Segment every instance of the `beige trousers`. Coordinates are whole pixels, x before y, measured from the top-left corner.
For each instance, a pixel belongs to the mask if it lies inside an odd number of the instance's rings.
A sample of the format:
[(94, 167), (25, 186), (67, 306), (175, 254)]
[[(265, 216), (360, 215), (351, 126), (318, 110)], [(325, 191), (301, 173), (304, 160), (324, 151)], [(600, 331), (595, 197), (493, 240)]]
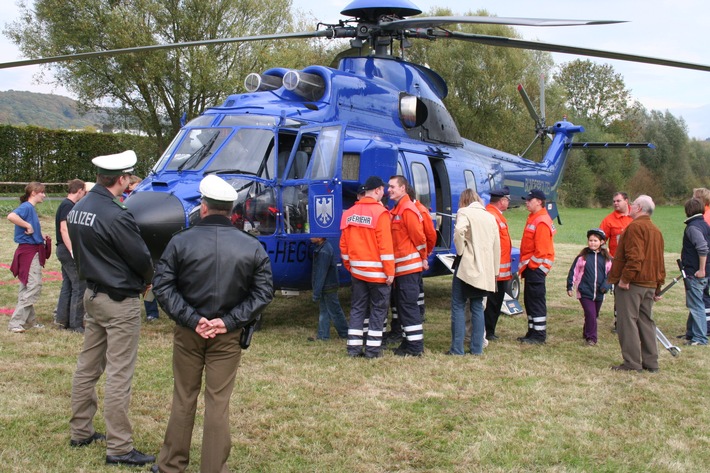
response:
[(97, 410), (96, 384), (105, 370), (106, 375), (104, 409), (104, 416), (106, 424), (107, 448), (107, 455), (122, 455), (128, 453), (133, 449), (132, 428), (128, 415), (128, 411), (131, 397), (131, 387), (137, 355), (141, 315), (141, 303), (138, 297), (125, 299), (119, 302), (113, 301), (105, 293), (97, 293), (94, 297), (92, 291), (87, 289), (84, 296), (84, 303), (86, 311), (85, 322), (84, 345), (78, 359), (77, 368), (73, 379), (71, 405), (72, 415), (70, 420), (71, 438), (77, 440), (88, 438), (94, 433), (93, 418)]
[(35, 253), (30, 266), (27, 285), (20, 284), (17, 304), (8, 325), (8, 330), (15, 328), (31, 329), (36, 323), (36, 318), (34, 305), (39, 299), (42, 287), (42, 273), (39, 261), (39, 255)]

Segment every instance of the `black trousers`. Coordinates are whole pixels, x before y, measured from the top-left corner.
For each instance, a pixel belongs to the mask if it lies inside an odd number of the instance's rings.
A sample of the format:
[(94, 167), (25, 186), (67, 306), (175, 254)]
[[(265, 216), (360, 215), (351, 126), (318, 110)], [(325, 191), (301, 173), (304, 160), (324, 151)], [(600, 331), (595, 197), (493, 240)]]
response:
[(528, 331), (525, 337), (546, 340), (546, 322), (547, 318), (546, 297), (546, 274), (540, 269), (531, 269), (527, 268), (523, 271), (524, 285), (524, 302), (528, 323)]
[(506, 292), (509, 290), (511, 280), (506, 280), (504, 281), (497, 281), (497, 292), (488, 294), (486, 306), (484, 310), (484, 315), (486, 335), (488, 337), (495, 335), (495, 331), (499, 317)]

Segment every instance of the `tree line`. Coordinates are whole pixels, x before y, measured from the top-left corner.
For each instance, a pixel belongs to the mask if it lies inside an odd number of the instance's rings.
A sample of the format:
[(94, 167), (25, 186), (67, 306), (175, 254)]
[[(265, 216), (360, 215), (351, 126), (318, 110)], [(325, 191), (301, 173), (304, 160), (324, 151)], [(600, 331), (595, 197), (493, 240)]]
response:
[[(684, 121), (666, 111), (647, 110), (632, 99), (622, 77), (609, 66), (581, 59), (555, 66), (550, 53), (488, 46), (459, 41), (417, 41), (403, 52), (406, 60), (427, 65), (445, 78), (450, 91), (444, 101), (457, 123), (462, 136), (494, 148), (517, 154), (527, 149), (535, 135), (535, 128), (517, 91), (517, 83), (523, 83), (535, 104), (540, 96), (537, 87), (540, 75), (546, 76), (547, 126), (564, 117), (587, 130), (580, 140), (618, 142), (646, 141), (656, 144), (656, 150), (634, 149), (612, 150), (590, 149), (572, 151), (559, 194), (562, 205), (581, 207), (608, 204), (614, 190), (651, 194), (657, 202), (678, 202), (695, 187), (707, 187), (710, 182), (710, 143), (690, 139)], [(117, 56), (112, 58), (50, 64), (55, 82), (73, 92), (85, 107), (113, 104), (152, 139), (155, 150), (146, 155), (157, 157), (184, 122), (200, 115), (206, 108), (223, 102), (229, 94), (244, 92), (242, 80), (249, 73), (276, 67), (300, 69), (311, 64), (329, 64), (337, 53), (350, 47), (345, 41), (291, 40), (228, 44)], [(233, 0), (168, 2), (160, 0), (128, 0), (116, 3), (99, 0), (35, 0), (33, 9), (26, 6), (22, 17), (4, 30), (28, 58), (102, 49), (112, 49), (152, 44), (312, 30), (317, 21), (292, 11), (290, 1)], [(515, 28), (499, 25), (453, 25), (462, 32), (521, 38)], [(546, 147), (535, 143), (524, 156), (538, 161)], [(450, 9), (434, 8), (427, 16), (455, 15)], [(488, 15), (486, 11), (469, 11), (466, 15)]]

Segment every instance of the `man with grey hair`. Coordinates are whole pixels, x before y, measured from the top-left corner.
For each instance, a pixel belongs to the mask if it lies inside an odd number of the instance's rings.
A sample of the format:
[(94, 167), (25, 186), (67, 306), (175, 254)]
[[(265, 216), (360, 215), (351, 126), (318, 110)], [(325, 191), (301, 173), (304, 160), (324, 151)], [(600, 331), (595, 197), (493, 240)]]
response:
[(662, 233), (651, 221), (651, 216), (655, 207), (653, 200), (648, 195), (639, 195), (630, 206), (630, 214), (633, 220), (622, 234), (619, 243), (608, 279), (610, 283), (616, 284), (616, 298), (618, 314), (617, 329), (624, 363), (611, 368), (617, 371), (658, 372), (658, 353), (656, 341), (656, 328), (652, 316), (653, 303), (661, 298), (659, 294), (665, 279), (664, 252), (664, 243)]

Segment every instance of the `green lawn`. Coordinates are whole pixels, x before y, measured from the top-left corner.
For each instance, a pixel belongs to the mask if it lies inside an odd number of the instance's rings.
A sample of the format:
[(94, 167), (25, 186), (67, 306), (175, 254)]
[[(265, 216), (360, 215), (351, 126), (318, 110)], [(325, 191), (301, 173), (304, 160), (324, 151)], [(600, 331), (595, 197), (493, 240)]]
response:
[[(618, 343), (611, 331), (611, 300), (605, 303), (599, 325), (599, 346), (585, 347), (581, 335), (583, 319), (579, 303), (565, 294), (564, 281), (571, 261), (585, 243), (586, 229), (596, 226), (608, 210), (561, 209), (563, 223), (557, 235), (557, 260), (548, 280), (549, 338), (547, 346), (522, 346), (514, 340), (526, 331), (525, 316), (501, 317), (498, 333), (502, 339), (489, 345), (483, 357), (450, 357), (443, 355), (450, 342), (450, 276), (426, 279), (425, 357), (402, 359), (389, 354), (379, 360), (348, 359), (343, 341), (309, 343), (305, 339), (316, 331), (317, 309), (308, 292), (292, 298), (278, 296), (265, 315), (264, 328), (255, 335), (252, 347), (243, 356), (230, 412), (233, 447), (228, 467), (234, 472), (548, 472), (674, 472), (707, 471), (710, 446), (710, 348), (685, 346), (677, 359), (661, 348), (659, 374), (613, 373), (608, 367), (621, 361)], [(48, 328), (19, 335), (0, 330), (0, 445), (0, 472), (96, 472), (137, 471), (105, 466), (102, 445), (70, 450), (68, 422), (71, 379), (82, 337)], [(143, 326), (131, 408), (136, 448), (146, 452), (159, 452), (171, 402), (171, 322), (163, 316), (157, 323)], [(658, 324), (670, 338), (684, 331), (686, 313), (682, 286), (677, 285), (654, 307)], [(673, 275), (683, 227), (681, 207), (663, 207), (654, 216), (666, 235), (668, 272)], [(58, 262), (53, 256), (47, 264), (41, 303), (37, 307), (42, 322), (49, 325), (59, 289)], [(14, 307), (17, 285), (7, 269), (0, 279), (0, 309), (6, 312)], [(9, 265), (14, 250), (11, 225), (3, 219), (0, 230), (4, 244), (0, 250), (0, 262)], [(198, 472), (202, 418), (199, 414), (192, 448), (192, 472)], [(526, 213), (518, 209), (509, 213), (514, 238), (519, 240)], [(42, 207), (44, 233), (53, 234), (53, 215), (46, 202)], [(347, 312), (349, 289), (341, 289), (341, 300)], [(95, 425), (102, 432), (106, 430), (100, 412)]]

